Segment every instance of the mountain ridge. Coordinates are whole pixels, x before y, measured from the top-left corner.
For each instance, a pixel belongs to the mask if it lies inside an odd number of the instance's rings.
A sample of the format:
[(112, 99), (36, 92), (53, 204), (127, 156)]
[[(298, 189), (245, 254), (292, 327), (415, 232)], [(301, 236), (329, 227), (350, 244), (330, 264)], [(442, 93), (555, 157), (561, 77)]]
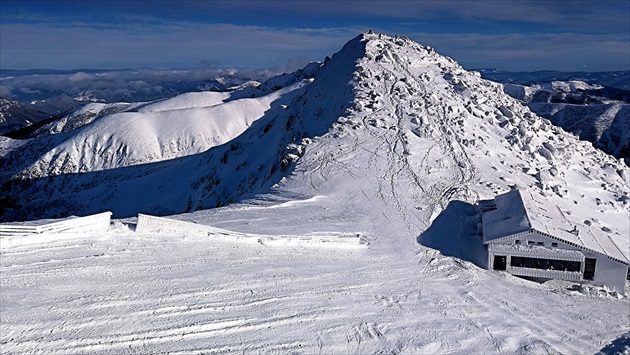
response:
[[(267, 193), (300, 196), (326, 196), (345, 205), (362, 196), (369, 196), (370, 203), (383, 209), (395, 211), (401, 227), (419, 234), (453, 199), (473, 203), (515, 186), (533, 189), (568, 211), (575, 210), (573, 219), (590, 222), (589, 209), (601, 211), (591, 224), (598, 228), (609, 228), (616, 235), (623, 235), (627, 228), (614, 222), (628, 214), (628, 168), (622, 163), (596, 150), (533, 114), (516, 100), (504, 94), (500, 85), (481, 79), (477, 74), (466, 71), (454, 61), (406, 38), (366, 33), (352, 40), (320, 68), (313, 81), (299, 90), (291, 100), (275, 100), (265, 115), (235, 139), (200, 154), (168, 161), (108, 171), (50, 177), (34, 180), (12, 180), (4, 184), (5, 192), (0, 197), (21, 209), (5, 209), (1, 217), (6, 220), (32, 218), (43, 214), (88, 213), (100, 208), (112, 209), (117, 217), (131, 216), (136, 213), (171, 214), (223, 206)], [(20, 199), (10, 200), (6, 190), (19, 191)], [(366, 206), (347, 207), (361, 212)], [(69, 199), (64, 191), (74, 191)]]
[[(142, 179), (140, 190), (163, 190), (156, 187), (168, 180), (174, 181), (178, 188), (168, 188), (175, 200), (168, 203), (172, 208), (156, 205), (151, 208), (144, 207), (142, 210), (166, 214), (186, 210), (201, 208), (200, 203), (207, 207), (214, 207), (232, 201), (237, 197), (234, 192), (230, 193), (225, 186), (214, 186), (222, 181), (226, 184), (224, 167), (231, 155), (239, 155), (239, 146), (244, 145), (255, 145), (264, 146), (273, 135), (273, 146), (277, 146), (259, 165), (246, 167), (241, 161), (233, 173), (241, 177), (237, 185), (246, 190), (252, 188), (246, 180), (254, 179), (261, 188), (268, 188), (273, 184), (267, 181), (273, 175), (279, 177), (281, 170), (285, 170), (293, 157), (285, 150), (288, 145), (298, 143), (304, 134), (315, 132), (324, 133), (330, 122), (321, 126), (317, 124), (318, 118), (306, 123), (306, 127), (294, 127), (305, 123), (298, 120), (297, 114), (286, 112), (304, 107), (315, 116), (325, 116), (330, 111), (343, 110), (343, 106), (313, 107), (305, 103), (291, 106), (291, 101), (278, 100), (272, 103), (272, 108), (266, 112), (264, 117), (258, 120), (235, 142), (230, 142), (198, 155), (158, 163), (87, 174), (75, 176), (89, 181), (72, 189), (85, 192), (98, 185), (95, 181), (110, 182), (111, 185), (123, 185), (127, 179)], [(43, 199), (37, 199), (43, 205), (39, 210), (45, 210), (52, 215), (62, 213), (66, 209), (73, 211), (81, 210), (90, 212), (90, 207), (76, 199), (69, 202), (62, 195), (57, 198), (48, 195)], [(21, 179), (12, 179), (4, 184), (4, 191), (16, 191), (22, 188), (44, 191), (55, 185), (60, 184), (65, 175), (35, 179), (33, 186)], [(191, 178), (165, 178), (157, 177), (153, 181), (150, 172), (170, 169), (172, 176), (178, 176), (181, 169), (201, 171), (202, 176)], [(144, 199), (139, 199), (132, 202), (123, 203), (117, 208), (110, 203), (111, 209), (120, 216), (120, 209), (126, 210), (122, 215), (134, 215), (138, 210), (134, 203), (151, 204)], [(332, 61), (327, 65), (335, 68), (323, 70), (324, 76), (321, 81), (339, 83), (339, 72), (345, 71)], [(96, 192), (94, 197), (84, 199), (100, 198), (112, 201), (116, 190), (113, 186), (105, 191)], [(331, 96), (324, 90), (318, 91), (316, 84), (312, 96), (329, 97), (328, 103), (338, 101), (339, 97)], [(23, 205), (18, 201), (12, 200), (13, 196), (2, 196), (8, 205)], [(246, 178), (244, 171), (250, 172), (251, 176), (262, 176), (255, 178)], [(169, 169), (173, 164), (180, 164), (184, 166)], [(270, 151), (263, 147), (252, 151)], [(170, 198), (160, 192), (162, 200)], [(284, 131), (294, 132), (288, 138)], [(301, 149), (296, 145), (294, 149), (297, 153)], [(183, 199), (181, 194), (191, 194)], [(346, 83), (340, 83), (341, 90)], [(2, 216), (6, 219), (6, 209)], [(39, 193), (30, 193), (32, 197)], [(127, 211), (130, 206), (135, 209)], [(229, 180), (235, 180), (233, 175)], [(295, 100), (302, 100), (302, 96)], [(67, 204), (74, 203), (74, 207)]]

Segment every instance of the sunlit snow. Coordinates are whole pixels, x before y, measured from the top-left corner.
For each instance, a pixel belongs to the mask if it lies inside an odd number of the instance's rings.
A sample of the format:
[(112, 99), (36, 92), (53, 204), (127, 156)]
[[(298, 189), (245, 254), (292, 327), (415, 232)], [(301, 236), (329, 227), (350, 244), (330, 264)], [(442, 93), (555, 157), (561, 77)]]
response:
[[(630, 327), (629, 299), (625, 296), (563, 282), (538, 283), (481, 268), (483, 253), (476, 202), (517, 187), (530, 191), (592, 228), (605, 228), (618, 245), (630, 245), (630, 171), (626, 165), (531, 113), (527, 107), (502, 92), (502, 87), (460, 67), (456, 62), (406, 38), (367, 33), (350, 41), (340, 52), (322, 64), (312, 81), (302, 81), (299, 88), (269, 100), (263, 114), (220, 146), (173, 160), (83, 174), (36, 179), (29, 183), (12, 182), (20, 198), (0, 195), (16, 205), (3, 211), (5, 221), (51, 217), (62, 212), (82, 215), (110, 209), (118, 219), (108, 233), (40, 236), (28, 240), (2, 239), (2, 256), (0, 345), (6, 353), (290, 353), (593, 353), (607, 346), (624, 347)], [(154, 214), (229, 231), (266, 237), (360, 235), (367, 248), (312, 248), (301, 245), (268, 246), (263, 243), (236, 243), (202, 234), (170, 231), (143, 233), (135, 231), (138, 213)], [(189, 112), (203, 114), (241, 100), (201, 105), (203, 94), (173, 98), (173, 112), (163, 108), (103, 117), (90, 125), (133, 114), (142, 120)], [(29, 166), (14, 161), (15, 170), (2, 172), (5, 180)], [(178, 129), (165, 120), (147, 133)], [(10, 157), (14, 142), (4, 142)], [(115, 136), (112, 126), (103, 132)]]

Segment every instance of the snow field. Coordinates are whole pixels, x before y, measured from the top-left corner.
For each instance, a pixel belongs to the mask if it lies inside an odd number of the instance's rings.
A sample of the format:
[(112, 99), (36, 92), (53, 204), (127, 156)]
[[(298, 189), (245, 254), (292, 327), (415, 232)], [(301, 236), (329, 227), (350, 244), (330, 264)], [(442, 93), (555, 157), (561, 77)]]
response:
[[(410, 240), (393, 243), (390, 234), (371, 235), (372, 245), (368, 249), (269, 248), (259, 244), (233, 244), (199, 235), (133, 233), (121, 225), (110, 232), (43, 241), (33, 244), (2, 247), (2, 323), (0, 327), (1, 351), (14, 354), (31, 353), (64, 354), (80, 353), (229, 352), (363, 353), (386, 352), (420, 353), (483, 352), (548, 352), (579, 353), (597, 351), (625, 329), (627, 299), (596, 298), (540, 285), (499, 273), (481, 270), (469, 262), (447, 257)], [(344, 221), (343, 206), (302, 205), (298, 207), (250, 208), (246, 205), (191, 215), (234, 229), (242, 225), (245, 217), (260, 230), (275, 230), (279, 224), (302, 230), (351, 227), (356, 221)], [(360, 219), (362, 226), (371, 220), (377, 231), (393, 230), (391, 224), (401, 217), (388, 213), (387, 218), (374, 214)]]
[(137, 225), (135, 231), (138, 233), (161, 233), (168, 232), (172, 233), (195, 234), (206, 235), (216, 240), (229, 241), (238, 243), (253, 244), (257, 243), (268, 246), (303, 246), (333, 248), (359, 248), (368, 246), (361, 238), (360, 234), (343, 234), (315, 235), (284, 235), (272, 236), (268, 235), (240, 233), (213, 227), (206, 225), (167, 218), (139, 214)]
[(90, 216), (71, 218), (50, 223), (32, 224), (0, 224), (0, 237), (4, 237), (8, 239), (11, 237), (30, 237), (34, 234), (40, 234), (77, 233), (104, 232), (108, 230), (110, 225), (111, 212), (104, 212), (99, 214)]

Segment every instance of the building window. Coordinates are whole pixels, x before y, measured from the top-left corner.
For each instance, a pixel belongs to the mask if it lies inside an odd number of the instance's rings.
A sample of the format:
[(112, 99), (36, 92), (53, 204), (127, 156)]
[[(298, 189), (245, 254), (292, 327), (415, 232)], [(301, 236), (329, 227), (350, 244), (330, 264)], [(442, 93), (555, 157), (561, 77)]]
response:
[(515, 244), (517, 245), (521, 244), (521, 241), (517, 239), (516, 241), (515, 239)]
[(534, 241), (528, 241), (528, 245), (534, 245), (537, 243)]
[(558, 247), (558, 243), (554, 242), (552, 242), (551, 245), (553, 247)]
[(545, 269), (545, 270), (550, 268), (550, 260), (548, 259), (535, 259), (535, 268), (538, 269)]
[(564, 261), (565, 270), (568, 271), (575, 272), (579, 272), (580, 270), (580, 262), (572, 261)]
[(580, 272), (581, 263), (576, 261), (570, 261), (550, 259), (540, 258), (523, 257), (515, 256), (510, 256), (510, 265), (517, 268), (521, 267), (528, 268), (546, 270), (551, 270), (573, 272)]
[(537, 242), (537, 245), (542, 246), (544, 246), (544, 242)]
[(510, 265), (513, 267), (523, 267), (523, 257), (511, 256), (510, 261)]

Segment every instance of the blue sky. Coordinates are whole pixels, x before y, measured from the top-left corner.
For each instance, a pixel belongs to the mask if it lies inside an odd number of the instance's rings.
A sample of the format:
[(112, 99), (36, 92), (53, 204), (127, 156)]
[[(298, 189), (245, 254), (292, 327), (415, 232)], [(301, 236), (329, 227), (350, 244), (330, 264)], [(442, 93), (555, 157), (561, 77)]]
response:
[(368, 29), (389, 34), (407, 36), (423, 44), (433, 46), (439, 53), (451, 56), (466, 68), (495, 68), (514, 71), (552, 70), (573, 71), (630, 70), (630, 1), (570, 1), (566, 0), (544, 1), (476, 1), (470, 0), (448, 1), (227, 1), (180, 0), (176, 1), (91, 0), (77, 1), (57, 1), (1, 0), (0, 5), (0, 69), (104, 69), (133, 68), (276, 67), (295, 69), (315, 60), (321, 60), (339, 50), (345, 42)]

